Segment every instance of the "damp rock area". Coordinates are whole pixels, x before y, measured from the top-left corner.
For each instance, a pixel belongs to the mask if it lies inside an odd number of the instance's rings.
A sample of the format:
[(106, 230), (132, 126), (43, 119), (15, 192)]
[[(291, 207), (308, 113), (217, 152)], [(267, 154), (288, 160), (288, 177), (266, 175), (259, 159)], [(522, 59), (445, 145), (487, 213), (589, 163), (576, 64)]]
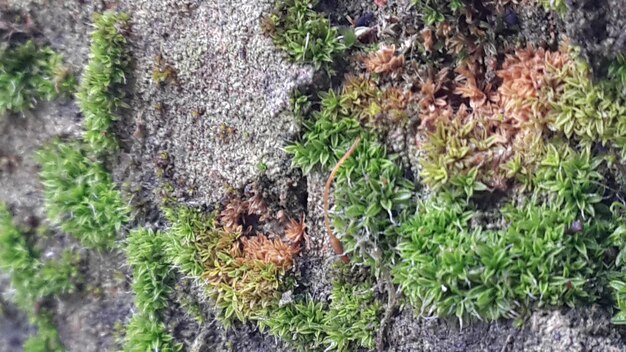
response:
[(0, 352), (193, 351), (626, 351), (626, 74), (626, 0), (541, 0), (66, 0), (0, 0)]

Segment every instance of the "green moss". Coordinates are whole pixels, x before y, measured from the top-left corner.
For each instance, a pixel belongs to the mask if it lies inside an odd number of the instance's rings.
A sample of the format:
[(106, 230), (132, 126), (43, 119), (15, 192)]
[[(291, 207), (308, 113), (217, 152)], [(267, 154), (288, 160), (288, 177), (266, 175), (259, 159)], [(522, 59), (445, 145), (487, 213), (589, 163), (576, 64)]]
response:
[(582, 221), (579, 213), (570, 207), (561, 207), (553, 203), (543, 204), (530, 203), (521, 207), (509, 206), (502, 210), (507, 229), (496, 231), (471, 226), (470, 221), (474, 214), (467, 202), (449, 197), (441, 196), (421, 203), (418, 212), (412, 220), (402, 226), (399, 246), (401, 261), (393, 270), (394, 281), (399, 284), (411, 302), (422, 314), (444, 316), (454, 315), (462, 319), (468, 316), (492, 320), (504, 317), (515, 318), (534, 305), (545, 306), (573, 305), (580, 300), (594, 301), (606, 283), (603, 262), (606, 240), (616, 227), (610, 219), (595, 218)]
[(266, 317), (258, 319), (258, 324), (262, 331), (267, 329), (269, 333), (286, 341), (291, 345), (302, 351), (350, 351), (364, 348), (371, 350), (375, 348), (375, 338), (380, 326), (380, 320), (383, 311), (381, 303), (377, 298), (371, 279), (358, 282), (347, 282), (345, 277), (340, 277), (333, 282), (333, 288), (328, 306), (309, 299), (303, 299), (275, 309)]
[(559, 15), (564, 16), (567, 11), (567, 7), (566, 2), (565, 0), (538, 0), (538, 3), (542, 6), (543, 6), (546, 11), (554, 11), (558, 13)]
[(200, 278), (204, 270), (196, 243), (197, 234), (206, 233), (212, 230), (215, 225), (214, 215), (209, 213), (203, 213), (191, 208), (183, 207), (176, 208), (169, 208), (165, 210), (166, 215), (171, 225), (170, 229), (167, 232), (168, 240), (166, 248), (166, 252), (171, 263), (180, 270), (183, 275), (193, 278)]
[(548, 201), (555, 207), (564, 208), (567, 212), (580, 215), (582, 219), (594, 218), (598, 207), (605, 208), (603, 212), (609, 211), (601, 203), (604, 197), (604, 178), (600, 172), (601, 158), (592, 158), (588, 149), (584, 149), (580, 153), (575, 151), (567, 145), (561, 146), (550, 145), (536, 173), (535, 179), (538, 189), (548, 191)]
[(30, 337), (26, 340), (23, 346), (24, 352), (63, 352), (64, 350), (61, 344), (56, 327), (53, 324), (50, 316), (43, 316), (45, 317), (38, 318), (36, 323), (37, 327), (37, 334)]
[(7, 111), (20, 112), (34, 107), (37, 102), (44, 100), (49, 101), (61, 95), (67, 95), (74, 91), (76, 84), (75, 79), (62, 64), (62, 56), (55, 53), (50, 47), (40, 47), (29, 41), (16, 47), (0, 46), (0, 114)]
[(133, 279), (132, 286), (135, 296), (135, 304), (138, 309), (127, 327), (127, 333), (124, 345), (124, 352), (163, 351), (182, 351), (182, 345), (175, 343), (174, 338), (170, 335), (161, 319), (161, 315), (164, 309), (168, 307), (169, 301), (169, 296), (173, 291), (173, 275), (166, 251), (167, 238), (163, 234), (142, 228), (134, 230), (129, 234), (126, 247), (126, 253), (128, 257), (128, 262), (133, 271)]
[[(626, 226), (623, 224), (617, 228), (611, 236), (611, 244), (618, 248), (619, 252), (615, 260), (615, 265), (622, 271), (615, 274), (610, 283), (617, 307), (617, 312), (612, 321), (615, 324), (623, 325), (626, 324), (626, 273), (625, 275), (626, 267), (625, 262), (626, 256)], [(625, 209), (621, 209), (622, 216)]]
[[(591, 81), (588, 65), (580, 61), (573, 61), (558, 72), (559, 77), (565, 82), (562, 88), (562, 93), (552, 92), (547, 93), (557, 99), (553, 101), (552, 127), (564, 133), (567, 137), (578, 141), (582, 146), (590, 147), (595, 143), (600, 143), (607, 147), (615, 147), (621, 153), (622, 158), (626, 158), (626, 100), (624, 100), (623, 89), (615, 82), (602, 82), (595, 84)], [(613, 69), (613, 75), (619, 75), (619, 69)]]
[(317, 69), (323, 68), (332, 74), (332, 66), (336, 59), (346, 50), (346, 46), (341, 40), (337, 29), (331, 26), (329, 20), (314, 11), (313, 7), (317, 4), (317, 0), (289, 0), (277, 2), (276, 9), (264, 23), (263, 28), (272, 38), (276, 46), (285, 50), (294, 61), (312, 64)]
[(4, 204), (0, 204), (0, 270), (8, 272), (11, 276), (11, 286), (15, 291), (12, 298), (17, 307), (27, 313), (29, 319), (37, 328), (37, 334), (29, 338), (24, 345), (24, 350), (35, 352), (41, 351), (50, 352), (63, 351), (56, 329), (52, 323), (52, 318), (46, 308), (36, 309), (40, 302), (54, 296), (69, 293), (75, 290), (75, 282), (78, 276), (77, 265), (78, 257), (67, 251), (60, 260), (42, 262), (38, 252), (29, 244), (28, 236), (19, 229), (13, 222), (13, 218)]
[(295, 303), (291, 303), (273, 310), (271, 314), (264, 318), (258, 320), (258, 325), (262, 331), (268, 330), (271, 335), (276, 336), (302, 351), (314, 351), (323, 350), (326, 333), (326, 328), (325, 324), (326, 312), (324, 304), (308, 299)]
[(380, 321), (383, 311), (381, 302), (376, 299), (376, 294), (372, 282), (350, 283), (336, 281), (333, 285), (333, 290), (330, 298), (331, 302), (324, 320), (327, 336), (325, 340), (326, 349), (341, 351), (352, 351), (359, 347), (371, 350), (375, 349), (376, 343), (375, 339), (380, 327)]
[(130, 60), (125, 36), (128, 29), (128, 14), (107, 12), (93, 16), (95, 29), (91, 36), (92, 42), (90, 51), (89, 62), (83, 75), (77, 96), (80, 108), (85, 117), (85, 139), (93, 152), (100, 153), (117, 148), (117, 143), (111, 131), (112, 122), (118, 119), (115, 113), (116, 109), (125, 106), (121, 89), (126, 80), (126, 74)]
[(333, 224), (338, 237), (343, 242), (345, 252), (356, 254), (369, 265), (378, 268), (381, 263), (389, 263), (393, 261), (393, 249), (396, 243), (397, 229), (397, 224), (401, 223), (413, 206), (412, 202), (414, 187), (413, 183), (405, 178), (403, 170), (399, 166), (396, 158), (388, 156), (385, 149), (381, 144), (370, 139), (364, 139), (353, 156), (344, 163), (338, 173), (335, 182)]
[(608, 73), (607, 81), (615, 85), (624, 92), (624, 89), (626, 89), (626, 55), (620, 53), (611, 63), (609, 66)]
[(169, 232), (170, 242), (168, 249), (174, 264), (186, 275), (197, 280), (202, 280), (206, 285), (206, 294), (213, 299), (220, 312), (220, 318), (227, 327), (235, 320), (244, 321), (265, 315), (269, 308), (277, 304), (287, 282), (283, 279), (286, 274), (285, 270), (271, 263), (234, 255), (233, 251), (241, 234), (228, 232), (217, 227), (214, 215), (183, 207), (177, 210), (168, 210), (168, 217), (174, 221)]
[(135, 301), (136, 305), (141, 311), (149, 313), (156, 313), (167, 307), (168, 303), (168, 297), (172, 290), (172, 277), (169, 263), (166, 256), (165, 249), (166, 240), (164, 235), (152, 231), (147, 229), (135, 229), (129, 234), (126, 252), (129, 264), (133, 270), (133, 281), (132, 286), (135, 293)]
[(51, 222), (60, 226), (62, 230), (72, 235), (81, 241), (85, 246), (101, 248), (107, 248), (112, 246), (117, 234), (130, 219), (130, 209), (123, 201), (109, 174), (100, 163), (94, 161), (88, 157), (84, 147), (78, 142), (63, 143), (58, 141), (42, 149), (37, 155), (37, 159), (41, 165), (40, 177), (44, 186), (45, 205)]
[(144, 352), (148, 351), (171, 352), (181, 351), (183, 346), (175, 343), (174, 338), (168, 333), (164, 324), (157, 318), (150, 314), (144, 313), (139, 313), (134, 315), (127, 328), (127, 340), (124, 347), (124, 352)]
[(321, 110), (313, 115), (313, 120), (305, 124), (305, 133), (302, 141), (286, 148), (287, 152), (293, 154), (293, 165), (303, 169), (304, 173), (310, 173), (315, 167), (327, 173), (348, 150), (358, 135), (363, 139), (354, 153), (340, 168), (336, 176), (335, 183), (333, 220), (335, 229), (344, 246), (346, 252), (355, 254), (370, 264), (378, 267), (383, 261), (391, 261), (391, 248), (395, 246), (395, 225), (404, 218), (407, 210), (411, 209), (411, 200), (414, 189), (413, 183), (404, 177), (404, 172), (399, 165), (396, 157), (388, 156), (385, 147), (377, 141), (375, 135), (365, 132), (357, 121), (349, 116), (354, 112), (350, 105), (351, 98), (346, 95), (339, 95), (332, 91), (322, 95)]

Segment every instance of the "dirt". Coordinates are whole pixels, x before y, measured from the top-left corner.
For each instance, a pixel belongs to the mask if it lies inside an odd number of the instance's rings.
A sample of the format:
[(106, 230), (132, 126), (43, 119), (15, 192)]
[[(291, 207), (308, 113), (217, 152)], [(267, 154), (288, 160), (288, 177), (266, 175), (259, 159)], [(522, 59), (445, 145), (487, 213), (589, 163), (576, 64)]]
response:
[[(191, 206), (209, 206), (222, 200), (227, 192), (243, 189), (255, 181), (265, 184), (277, 205), (306, 210), (309, 240), (296, 269), (299, 285), (294, 290), (320, 300), (328, 299), (331, 290), (329, 273), (333, 260), (323, 225), (322, 192), (326, 176), (316, 172), (306, 177), (290, 167), (290, 158), (282, 149), (301, 134), (298, 121), (288, 110), (291, 90), (311, 83), (314, 76), (311, 68), (293, 64), (260, 31), (258, 23), (273, 8), (273, 0), (231, 0), (189, 1), (180, 0), (66, 1), (52, 6), (51, 1), (14, 1), (8, 5), (29, 12), (41, 30), (41, 36), (55, 49), (64, 54), (72, 70), (78, 74), (87, 61), (89, 21), (92, 12), (111, 7), (130, 12), (132, 24), (130, 42), (134, 62), (128, 85), (130, 107), (116, 126), (123, 145), (121, 152), (107, 162), (117, 181), (139, 211), (135, 224), (161, 229), (167, 226), (157, 208), (166, 196)], [(386, 337), (388, 351), (626, 351), (619, 329), (609, 323), (611, 312), (599, 307), (534, 312), (519, 329), (510, 321), (460, 323), (456, 321), (417, 317), (410, 307), (404, 307), (392, 318)], [(128, 268), (120, 250), (100, 253), (78, 249), (82, 255), (84, 282), (75, 294), (58, 299), (54, 318), (67, 351), (118, 351), (120, 337), (134, 310)], [(71, 100), (39, 104), (31, 113), (0, 117), (0, 156), (12, 156), (17, 162), (11, 170), (0, 170), (0, 199), (10, 205), (20, 223), (27, 224), (32, 216), (44, 220), (42, 190), (32, 153), (56, 136), (78, 136), (82, 117)], [(166, 315), (167, 326), (188, 351), (290, 351), (284, 343), (258, 331), (252, 324), (238, 324), (228, 331), (215, 319), (211, 304), (204, 299), (200, 287), (180, 277), (177, 293)], [(19, 351), (22, 342), (33, 330), (7, 299), (11, 294), (5, 275), (0, 277), (0, 352)], [(536, 10), (519, 9), (520, 33), (530, 41), (554, 45), (559, 30), (555, 15)], [(576, 40), (588, 44), (590, 55), (612, 56), (620, 47), (617, 39), (607, 44), (624, 20), (606, 10), (586, 23), (591, 26), (607, 16), (608, 36), (595, 45), (586, 36)], [(369, 2), (356, 0), (337, 3), (323, 1), (322, 6), (336, 23), (347, 25), (346, 17), (378, 10)], [(162, 85), (154, 81), (152, 75), (157, 56), (174, 69), (175, 77)], [(198, 322), (180, 302), (191, 299), (196, 302), (204, 322)], [(57, 232), (49, 251), (77, 244)], [(406, 11), (408, 1), (389, 1), (392, 13)], [(569, 34), (576, 30), (573, 19), (565, 21)], [(606, 0), (617, 10), (625, 2)], [(406, 151), (403, 143), (397, 149)]]
[(608, 64), (619, 55), (626, 55), (626, 19), (624, 15), (626, 11), (626, 2), (619, 0), (576, 0), (570, 1), (568, 13), (565, 20), (568, 35), (575, 43), (581, 47), (583, 53), (593, 69), (596, 79), (606, 76)]

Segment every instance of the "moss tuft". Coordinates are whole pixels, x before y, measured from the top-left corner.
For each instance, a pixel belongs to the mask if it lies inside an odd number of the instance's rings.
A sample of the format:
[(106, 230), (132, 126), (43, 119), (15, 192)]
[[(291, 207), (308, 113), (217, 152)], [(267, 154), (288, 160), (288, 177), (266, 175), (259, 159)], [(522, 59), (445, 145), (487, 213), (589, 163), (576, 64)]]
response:
[(129, 15), (122, 13), (105, 12), (107, 13), (94, 15), (94, 23), (95, 29), (91, 36), (92, 42), (90, 52), (89, 62), (82, 77), (77, 97), (80, 108), (85, 117), (85, 139), (94, 153), (101, 153), (117, 148), (117, 142), (112, 134), (111, 128), (113, 121), (118, 119), (115, 113), (117, 108), (125, 107), (121, 90), (122, 85), (126, 82), (126, 74), (130, 60), (129, 54), (127, 50), (127, 41), (125, 36), (128, 30)]
[(347, 48), (341, 40), (337, 29), (331, 26), (329, 20), (314, 11), (313, 7), (317, 4), (317, 0), (288, 0), (277, 2), (276, 9), (264, 22), (263, 27), (266, 33), (271, 36), (276, 46), (284, 49), (294, 61), (312, 64), (317, 69), (323, 68), (332, 74), (332, 65)]
[(55, 53), (50, 47), (39, 47), (32, 40), (15, 47), (0, 46), (0, 114), (7, 111), (20, 112), (34, 107), (37, 102), (44, 100), (49, 101), (61, 95), (69, 95), (75, 90), (76, 80), (62, 64), (62, 56)]
[(130, 219), (130, 209), (123, 201), (110, 175), (101, 164), (89, 158), (85, 149), (79, 142), (72, 142), (64, 143), (57, 141), (42, 149), (36, 156), (41, 165), (40, 177), (44, 186), (45, 205), (51, 222), (60, 226), (62, 230), (76, 237), (85, 246), (101, 248), (107, 248), (113, 245), (117, 234)]

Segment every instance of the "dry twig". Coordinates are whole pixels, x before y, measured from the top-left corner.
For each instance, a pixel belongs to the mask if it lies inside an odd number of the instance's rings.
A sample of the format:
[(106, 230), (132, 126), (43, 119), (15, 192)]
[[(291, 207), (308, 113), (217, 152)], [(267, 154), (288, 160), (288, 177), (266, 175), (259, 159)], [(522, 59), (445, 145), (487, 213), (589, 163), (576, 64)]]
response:
[(361, 141), (361, 137), (357, 136), (349, 150), (346, 153), (337, 163), (333, 169), (325, 185), (324, 198), (324, 218), (325, 226), (329, 236), (331, 244), (335, 253), (342, 256), (343, 263), (349, 263), (349, 257), (345, 254), (341, 243), (333, 233), (330, 223), (329, 214), (329, 202), (330, 190), (335, 177), (342, 164), (352, 155), (360, 143)]

